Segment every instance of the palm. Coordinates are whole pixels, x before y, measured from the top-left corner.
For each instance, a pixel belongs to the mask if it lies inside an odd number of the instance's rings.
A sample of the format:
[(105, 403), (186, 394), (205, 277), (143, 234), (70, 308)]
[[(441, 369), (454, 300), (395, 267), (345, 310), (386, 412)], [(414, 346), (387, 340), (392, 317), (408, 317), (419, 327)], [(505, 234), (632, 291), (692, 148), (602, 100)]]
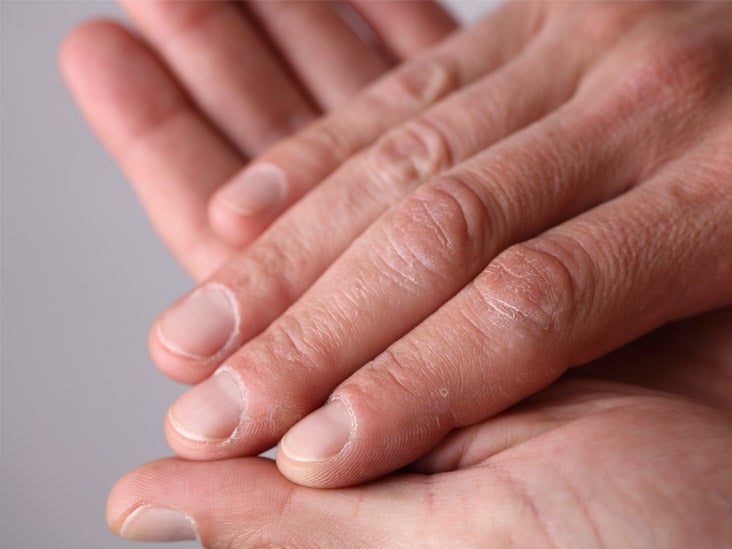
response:
[[(294, 485), (280, 475), (274, 463), (254, 457), (204, 463), (170, 459), (149, 464), (128, 475), (117, 486), (110, 499), (110, 515), (118, 523), (135, 502), (161, 500), (195, 517), (203, 543), (215, 547), (266, 545), (328, 546), (388, 540), (392, 543), (450, 545), (483, 544), (532, 546), (576, 544), (582, 546), (631, 544), (641, 546), (719, 546), (732, 535), (729, 518), (732, 495), (732, 423), (719, 395), (730, 394), (732, 365), (732, 308), (664, 330), (560, 381), (519, 406), (481, 424), (453, 432), (442, 444), (407, 471), (362, 486), (333, 490), (318, 490)], [(652, 370), (666, 366), (664, 373), (633, 380), (636, 364), (644, 362)]]

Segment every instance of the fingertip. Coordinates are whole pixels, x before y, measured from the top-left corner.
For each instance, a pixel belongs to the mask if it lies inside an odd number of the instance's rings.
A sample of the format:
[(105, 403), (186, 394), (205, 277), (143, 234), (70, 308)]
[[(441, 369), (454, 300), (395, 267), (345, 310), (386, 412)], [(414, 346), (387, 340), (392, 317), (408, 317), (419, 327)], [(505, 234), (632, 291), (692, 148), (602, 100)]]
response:
[(216, 367), (216, 364), (203, 364), (199, 361), (192, 358), (183, 356), (173, 351), (161, 340), (157, 320), (150, 330), (148, 336), (148, 351), (152, 361), (160, 372), (168, 378), (179, 383), (191, 385), (201, 382), (212, 374)]
[(101, 44), (117, 41), (127, 40), (131, 38), (129, 31), (119, 22), (106, 18), (98, 18), (81, 22), (72, 28), (63, 38), (58, 49), (57, 56), (59, 67), (64, 75), (72, 74), (77, 68), (83, 68), (79, 64), (86, 53), (97, 51)]
[(246, 396), (245, 389), (238, 375), (227, 367), (223, 367), (208, 379), (189, 390), (176, 400), (168, 412), (168, 422), (183, 437), (191, 441), (227, 443), (238, 433), (246, 411)]
[(220, 363), (240, 345), (241, 317), (239, 301), (233, 290), (225, 284), (217, 281), (210, 281), (201, 285), (177, 301), (160, 314), (155, 321), (148, 335), (148, 344), (151, 357), (162, 373), (177, 381), (185, 383), (197, 383), (209, 376)]
[(299, 485), (316, 488), (339, 488), (352, 486), (373, 480), (393, 472), (415, 461), (437, 445), (453, 427), (444, 411), (438, 411), (438, 405), (406, 399), (399, 389), (366, 382), (358, 386), (342, 386), (335, 397), (327, 404), (299, 421), (283, 436), (277, 448), (276, 459), (278, 468), (285, 477)]
[(275, 460), (280, 473), (291, 482), (304, 487), (323, 489), (345, 488), (373, 480), (392, 471), (384, 470), (374, 471), (369, 452), (365, 452), (361, 455), (355, 455), (339, 456), (329, 460), (319, 461), (302, 461), (298, 459), (293, 459), (283, 448), (282, 441), (277, 446)]
[(106, 508), (106, 518), (108, 526), (113, 533), (120, 535), (124, 522), (141, 504), (141, 493), (148, 491), (155, 493), (160, 487), (158, 480), (161, 472), (174, 465), (175, 458), (164, 458), (136, 468), (128, 472), (115, 483), (108, 496)]
[(198, 499), (182, 498), (178, 479), (185, 477), (190, 486), (188, 488), (202, 498), (206, 496), (202, 489), (201, 478), (181, 461), (174, 458), (165, 458), (141, 466), (127, 473), (115, 485), (108, 496), (106, 515), (109, 528), (115, 534), (126, 539), (141, 541), (178, 541), (199, 539), (199, 526), (188, 512), (196, 512), (199, 505)]
[[(271, 460), (260, 458), (245, 458), (205, 462), (193, 462), (170, 457), (140, 466), (120, 479), (110, 493), (107, 506), (107, 518), (111, 531), (129, 539), (149, 541), (174, 541), (197, 538), (204, 546), (248, 547), (293, 546), (337, 546), (336, 540), (344, 541), (335, 532), (343, 533), (343, 525), (351, 526), (353, 507), (359, 500), (354, 497), (338, 498), (339, 505), (334, 511), (335, 498), (323, 492), (305, 497), (293, 497), (296, 492), (306, 494), (279, 474)], [(327, 515), (331, 519), (324, 525), (312, 518)]]
[(163, 428), (165, 437), (169, 446), (175, 455), (183, 459), (195, 462), (202, 462), (230, 457), (234, 457), (236, 453), (227, 452), (230, 445), (227, 440), (205, 440), (198, 436), (189, 432), (184, 428), (182, 428), (181, 423), (172, 416), (172, 410), (175, 405), (175, 401), (165, 415)]
[(235, 370), (225, 364), (212, 376), (183, 394), (171, 405), (165, 418), (164, 427), (165, 436), (171, 449), (182, 458), (195, 461), (217, 460), (243, 456), (255, 456), (272, 447), (280, 436), (270, 434), (272, 418), (262, 417), (262, 413), (252, 412), (247, 388)]
[(321, 465), (325, 465), (326, 474), (330, 468), (327, 463), (337, 458), (349, 444), (354, 434), (355, 422), (347, 406), (339, 400), (333, 400), (296, 423), (284, 436), (278, 445), (277, 462), (290, 479), (303, 485), (320, 486), (324, 479), (319, 478), (318, 472), (322, 470)]
[(223, 200), (219, 198), (218, 192), (209, 202), (208, 211), (209, 222), (212, 229), (216, 235), (229, 244), (240, 249), (249, 245), (263, 232), (267, 225), (258, 218), (242, 214), (233, 209)]
[(211, 226), (225, 240), (239, 247), (247, 245), (257, 238), (269, 224), (275, 218), (285, 209), (288, 192), (288, 179), (283, 170), (274, 164), (267, 162), (257, 162), (236, 175), (214, 195), (209, 203), (209, 218)]
[(318, 488), (332, 488), (352, 485), (358, 482), (358, 470), (364, 471), (362, 465), (368, 467), (367, 456), (359, 452), (357, 443), (355, 452), (351, 451), (357, 439), (356, 420), (347, 404), (338, 399), (334, 399), (295, 424), (280, 441), (277, 448), (276, 457), (277, 466), (284, 476), (299, 485)]
[(123, 523), (125, 519), (134, 509), (135, 504), (129, 501), (129, 496), (130, 492), (127, 486), (128, 482), (127, 477), (133, 472), (129, 472), (116, 482), (110, 492), (107, 500), (106, 511), (106, 518), (108, 527), (112, 533), (119, 535)]

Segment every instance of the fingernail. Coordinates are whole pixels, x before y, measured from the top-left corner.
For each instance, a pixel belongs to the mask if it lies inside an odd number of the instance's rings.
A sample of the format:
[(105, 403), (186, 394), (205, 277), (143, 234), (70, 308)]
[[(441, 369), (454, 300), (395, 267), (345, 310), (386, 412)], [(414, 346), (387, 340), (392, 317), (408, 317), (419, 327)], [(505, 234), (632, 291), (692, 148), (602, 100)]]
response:
[(352, 418), (346, 406), (338, 400), (334, 400), (324, 406), (303, 419), (287, 432), (281, 442), (281, 449), (288, 457), (296, 461), (311, 462), (323, 461), (338, 454), (350, 439), (353, 428)]
[(284, 172), (273, 164), (264, 163), (254, 165), (246, 170), (226, 186), (217, 197), (223, 204), (237, 213), (247, 216), (253, 216), (275, 210), (284, 201), (286, 189), (286, 180)]
[(201, 359), (211, 357), (223, 348), (235, 335), (238, 329), (239, 316), (237, 304), (232, 292), (220, 284), (208, 284), (195, 291), (184, 300), (164, 313), (157, 325), (158, 337), (163, 345), (173, 352), (186, 357)]
[(127, 539), (141, 541), (180, 541), (197, 539), (196, 531), (193, 520), (177, 511), (149, 506), (141, 506), (132, 512), (125, 520), (120, 530), (120, 536)]
[(199, 384), (177, 399), (171, 407), (168, 415), (171, 424), (175, 430), (185, 438), (196, 441), (209, 442), (219, 442), (230, 438), (241, 422), (244, 408), (244, 397), (241, 386), (234, 374), (226, 370), (219, 370), (216, 374)]

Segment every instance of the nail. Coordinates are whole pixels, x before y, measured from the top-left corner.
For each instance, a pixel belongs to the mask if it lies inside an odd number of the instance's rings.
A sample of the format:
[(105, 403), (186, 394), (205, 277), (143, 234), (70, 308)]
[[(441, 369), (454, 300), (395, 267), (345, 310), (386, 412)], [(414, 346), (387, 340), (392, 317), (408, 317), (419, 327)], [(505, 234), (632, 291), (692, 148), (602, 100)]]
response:
[(281, 449), (291, 459), (304, 462), (316, 462), (325, 460), (334, 456), (339, 453), (350, 439), (353, 428), (353, 420), (346, 406), (338, 400), (334, 400), (314, 412), (303, 419), (287, 432), (281, 442)]
[(119, 535), (126, 539), (142, 541), (174, 541), (193, 540), (197, 539), (195, 524), (192, 519), (176, 511), (168, 509), (154, 507), (145, 505), (137, 508), (126, 518), (120, 530)]
[(168, 416), (171, 424), (178, 433), (190, 440), (206, 442), (219, 442), (224, 441), (231, 437), (241, 422), (244, 409), (244, 397), (241, 385), (234, 373), (227, 370), (218, 370), (216, 374), (199, 384), (177, 399), (170, 408)]
[(284, 201), (286, 190), (286, 178), (284, 172), (278, 167), (273, 164), (261, 163), (247, 169), (227, 185), (217, 197), (222, 203), (230, 209), (239, 214), (246, 216), (253, 216), (273, 211)]
[(234, 337), (238, 331), (239, 316), (237, 303), (231, 291), (221, 284), (209, 284), (198, 289), (180, 303), (175, 305), (163, 314), (156, 327), (158, 337), (162, 344), (172, 352), (189, 358), (204, 359), (212, 356), (225, 347)]

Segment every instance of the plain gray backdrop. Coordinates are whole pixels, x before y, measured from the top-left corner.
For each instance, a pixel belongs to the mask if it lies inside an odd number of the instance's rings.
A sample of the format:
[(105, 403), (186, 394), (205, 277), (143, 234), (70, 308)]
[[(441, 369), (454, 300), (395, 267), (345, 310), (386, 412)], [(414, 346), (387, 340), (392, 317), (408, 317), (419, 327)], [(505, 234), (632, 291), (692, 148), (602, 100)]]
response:
[[(87, 128), (60, 79), (55, 50), (65, 33), (81, 20), (100, 15), (122, 17), (113, 2), (1, 1), (1, 126), (2, 288), (0, 500), (0, 547), (5, 549), (155, 547), (159, 544), (135, 544), (117, 538), (106, 529), (105, 507), (108, 491), (120, 476), (140, 463), (171, 454), (163, 436), (162, 422), (166, 409), (183, 388), (159, 375), (146, 353), (147, 329), (157, 313), (188, 289), (191, 283), (155, 237), (123, 176)], [(452, 3), (464, 20), (487, 10), (489, 2)], [(183, 543), (176, 547), (197, 547), (196, 543)]]

